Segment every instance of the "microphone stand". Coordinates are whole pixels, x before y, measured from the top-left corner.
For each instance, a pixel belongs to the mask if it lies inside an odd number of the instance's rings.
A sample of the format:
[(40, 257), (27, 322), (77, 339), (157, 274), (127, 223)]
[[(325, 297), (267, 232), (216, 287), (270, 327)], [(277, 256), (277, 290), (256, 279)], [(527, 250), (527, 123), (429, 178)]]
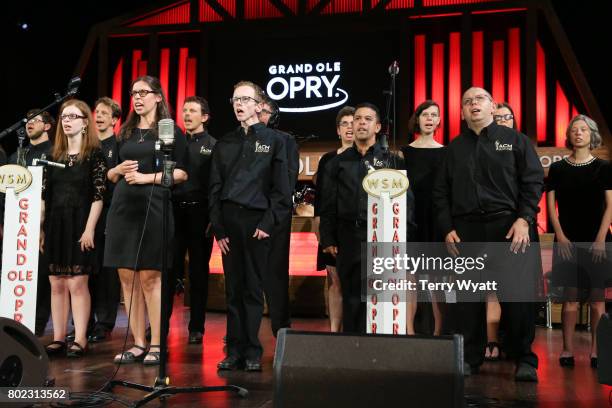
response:
[(170, 386), (170, 379), (167, 374), (167, 335), (169, 331), (169, 296), (168, 289), (170, 284), (169, 280), (168, 259), (168, 224), (170, 193), (170, 187), (174, 184), (173, 173), (176, 163), (170, 159), (175, 143), (164, 143), (157, 141), (154, 150), (163, 152), (162, 177), (161, 182), (162, 188), (162, 264), (161, 275), (162, 283), (161, 287), (160, 328), (160, 361), (158, 375), (153, 386), (118, 380), (111, 381), (104, 387), (104, 391), (110, 391), (116, 385), (148, 392), (143, 398), (132, 403), (130, 407), (139, 407), (158, 398), (162, 400), (172, 395), (186, 393), (198, 393), (222, 391), (236, 392), (239, 396), (244, 398), (249, 395), (247, 389), (234, 385), (178, 387)]
[(54, 101), (38, 111), (31, 114), (22, 119), (0, 132), (0, 140), (17, 130), (19, 142), (18, 152), (17, 157), (18, 157), (17, 164), (24, 166), (26, 166), (25, 159), (25, 153), (23, 143), (25, 139), (25, 132), (23, 128), (28, 121), (55, 106), (61, 103), (65, 100), (73, 96), (77, 93), (81, 81), (79, 77), (73, 77), (70, 81), (66, 92), (64, 96), (57, 92), (54, 93)]
[(389, 151), (388, 144), (389, 136), (391, 135), (393, 140), (392, 143), (393, 147), (396, 147), (396, 77), (399, 71), (395, 62), (389, 67), (390, 80), (389, 89), (383, 92), (386, 96), (386, 107), (385, 116), (383, 120), (383, 129), (381, 133), (380, 139), (384, 152), (383, 162), (385, 162), (385, 166), (389, 167)]

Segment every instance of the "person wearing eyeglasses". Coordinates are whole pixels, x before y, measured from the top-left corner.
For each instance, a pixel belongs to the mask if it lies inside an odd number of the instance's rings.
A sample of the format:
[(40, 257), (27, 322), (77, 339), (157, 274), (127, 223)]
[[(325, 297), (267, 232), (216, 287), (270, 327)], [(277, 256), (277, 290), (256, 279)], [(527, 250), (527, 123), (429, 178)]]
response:
[(562, 367), (574, 367), (574, 336), (579, 301), (589, 301), (590, 305), (591, 346), (590, 361), (592, 367), (597, 369), (598, 359), (597, 328), (601, 317), (605, 310), (605, 290), (612, 284), (612, 266), (609, 259), (612, 236), (610, 229), (612, 218), (612, 168), (608, 161), (597, 158), (592, 155), (592, 150), (600, 146), (602, 141), (596, 122), (589, 117), (581, 114), (576, 116), (569, 122), (566, 132), (566, 147), (572, 150), (570, 156), (553, 163), (549, 170), (547, 185), (547, 205), (551, 223), (555, 233), (555, 249), (553, 253), (553, 263), (551, 286), (563, 290), (562, 324), (563, 334), (563, 349), (560, 355), (559, 362)]
[[(44, 172), (42, 213), (43, 217), (43, 229), (41, 236), (42, 250), (47, 253), (49, 265), (49, 278), (51, 286), (51, 304), (54, 333), (53, 342), (46, 346), (47, 354), (55, 355), (65, 352), (68, 357), (81, 357), (87, 351), (87, 326), (90, 314), (91, 301), (88, 286), (88, 276), (94, 272), (95, 260), (95, 249), (94, 238), (96, 226), (102, 209), (102, 202), (105, 191), (106, 164), (99, 145), (90, 108), (82, 101), (74, 99), (65, 102), (60, 109), (60, 125), (57, 130), (56, 141), (52, 154), (52, 160), (65, 164), (66, 168), (45, 167)], [(72, 310), (75, 332), (75, 338), (72, 344), (66, 345), (65, 340), (69, 310)]]
[[(269, 313), (273, 335), (277, 336), (278, 330), (291, 327), (289, 300), (289, 258), (292, 218), (292, 208), (279, 221), (271, 236), (270, 247), (275, 249), (270, 252), (270, 257), (263, 282), (265, 297)], [(286, 199), (291, 202), (297, 181), (299, 170), (299, 151), (295, 139), (291, 134), (278, 130), (280, 122), (280, 111), (278, 105), (269, 96), (265, 95), (262, 104), (262, 108), (258, 115), (259, 120), (266, 126), (277, 131), (283, 138), (286, 146), (289, 183), (289, 194)]]
[(501, 126), (505, 126), (517, 130), (516, 122), (514, 119), (514, 112), (512, 108), (507, 102), (502, 102), (497, 104), (496, 110), (493, 117), (496, 123)]
[(327, 272), (327, 285), (330, 326), (330, 332), (342, 332), (342, 292), (340, 280), (336, 267), (336, 258), (330, 254), (324, 253), (320, 241), (320, 234), (319, 230), (321, 206), (325, 181), (325, 169), (328, 163), (335, 157), (340, 154), (353, 145), (353, 116), (356, 108), (349, 106), (345, 106), (336, 114), (336, 131), (341, 144), (339, 148), (326, 153), (320, 158), (316, 172), (313, 178), (316, 188), (314, 206), (314, 213), (315, 217), (314, 221), (316, 234), (319, 241), (317, 257), (317, 270), (321, 270), (325, 269)]
[[(434, 217), (432, 206), (432, 187), (436, 172), (440, 165), (445, 150), (444, 146), (435, 140), (434, 136), (441, 123), (440, 110), (438, 103), (432, 100), (427, 100), (418, 105), (409, 121), (409, 129), (415, 138), (409, 145), (402, 147), (401, 152), (403, 156), (408, 178), (415, 197), (415, 216), (417, 227), (415, 242), (435, 242), (441, 240), (435, 230), (433, 221)], [(442, 330), (442, 317), (441, 304), (436, 299), (436, 293), (431, 293), (431, 311), (428, 305), (421, 308), (424, 329), (429, 326), (433, 316), (433, 335), (440, 335)], [(407, 291), (406, 317), (407, 335), (415, 335), (415, 319), (418, 305), (415, 291)]]
[[(531, 141), (524, 135), (510, 128), (496, 124), (493, 117), (497, 106), (488, 91), (474, 86), (462, 95), (462, 116), (467, 126), (462, 133), (449, 144), (434, 185), (433, 199), (436, 222), (445, 239), (450, 254), (456, 256), (461, 255), (456, 244), (462, 242), (507, 242), (510, 250), (506, 263), (511, 263), (513, 259), (524, 259), (532, 262), (535, 258), (539, 259), (538, 249), (528, 245), (534, 238), (530, 236), (530, 224), (534, 223), (543, 186), (543, 169)], [(515, 381), (537, 381), (538, 358), (531, 348), (535, 335), (535, 309), (534, 304), (516, 301), (501, 304), (507, 325), (505, 348), (508, 356), (516, 361)], [(481, 301), (463, 302), (466, 294), (458, 294), (458, 303), (452, 305), (454, 331), (464, 337), (465, 374), (469, 375), (478, 371), (483, 362), (486, 337), (485, 306)], [(512, 280), (521, 283), (524, 294), (509, 293), (522, 300), (525, 293), (535, 294), (538, 274), (535, 267), (513, 270)], [(498, 267), (499, 262), (492, 266)]]
[(225, 278), (227, 313), (227, 356), (217, 364), (218, 370), (232, 370), (243, 367), (246, 371), (262, 371), (261, 360), (263, 349), (258, 337), (263, 310), (263, 281), (269, 259), (270, 237), (291, 208), (286, 145), (283, 137), (277, 131), (268, 128), (259, 121), (258, 115), (261, 111), (264, 94), (259, 86), (249, 81), (241, 81), (235, 85), (230, 102), (239, 126), (219, 140), (213, 151), (209, 189), (209, 206), (212, 228), (221, 252)]
[[(54, 136), (56, 122), (54, 118), (49, 112), (45, 111), (32, 118), (26, 123), (25, 130), (28, 141), (28, 145), (24, 147), (24, 155), (26, 167), (33, 165), (34, 159), (49, 159), (53, 146), (50, 139)], [(40, 337), (44, 334), (46, 326), (51, 314), (51, 305), (50, 303), (51, 291), (48, 275), (48, 264), (45, 253), (39, 253), (37, 293), (35, 333)], [(18, 152), (15, 152), (8, 157), (8, 164), (17, 164), (18, 158)], [(30, 109), (26, 115), (27, 118), (41, 109)], [(4, 205), (1, 202), (2, 208), (2, 220), (4, 219), (3, 214)]]
[[(118, 164), (109, 170), (107, 176), (110, 181), (116, 184), (107, 217), (104, 266), (117, 268), (123, 292), (125, 305), (134, 339), (134, 346), (114, 357), (114, 362), (120, 364), (142, 362), (146, 365), (158, 365), (160, 361), (160, 328), (162, 248), (162, 211), (165, 187), (160, 186), (162, 174), (160, 167), (163, 159), (162, 153), (155, 151), (155, 143), (159, 140), (158, 120), (170, 118), (169, 108), (159, 80), (151, 76), (142, 76), (135, 79), (130, 86), (132, 110), (119, 131)], [(171, 159), (177, 163), (173, 173), (174, 184), (178, 184), (187, 180), (186, 163), (186, 138), (180, 129), (175, 126), (175, 145)], [(169, 205), (167, 240), (168, 267), (172, 265), (172, 241), (174, 234), (174, 220), (171, 201)], [(151, 343), (147, 353), (145, 333), (145, 304), (151, 328)]]

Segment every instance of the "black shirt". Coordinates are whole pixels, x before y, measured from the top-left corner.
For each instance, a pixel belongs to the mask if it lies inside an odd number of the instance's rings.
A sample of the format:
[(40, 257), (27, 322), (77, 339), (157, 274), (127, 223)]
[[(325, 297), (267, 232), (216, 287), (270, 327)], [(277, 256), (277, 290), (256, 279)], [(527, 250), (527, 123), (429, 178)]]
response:
[[(33, 159), (41, 159), (52, 160), (51, 155), (53, 146), (49, 140), (36, 145), (29, 144), (29, 145), (25, 147), (26, 151), (25, 158), (26, 156), (26, 165), (29, 166), (33, 165)], [(17, 164), (17, 152), (14, 152), (9, 159), (9, 164)]]
[(287, 152), (287, 160), (289, 179), (289, 192), (291, 197), (293, 193), (297, 182), (299, 171), (299, 151), (298, 146), (295, 139), (291, 134), (281, 131), (277, 130), (284, 138)]
[(257, 227), (268, 234), (272, 233), (273, 227), (290, 208), (287, 154), (284, 138), (275, 130), (266, 128), (261, 122), (249, 127), (247, 134), (241, 126), (224, 136), (214, 147), (210, 172), (209, 201), (210, 218), (216, 238), (221, 239), (227, 237), (222, 221), (221, 206), (224, 201), (232, 202), (250, 209), (266, 211)]
[(324, 154), (320, 159), (318, 163), (317, 171), (316, 176), (316, 185), (314, 205), (314, 216), (320, 216), (321, 204), (322, 202), (323, 188), (325, 181), (325, 168), (329, 161), (336, 157), (338, 155), (337, 150), (333, 150)]
[[(612, 177), (610, 164), (603, 160), (595, 158), (590, 162), (578, 165), (572, 163), (565, 159), (555, 162), (550, 166), (547, 182), (547, 191), (555, 191), (555, 198), (558, 205), (559, 221), (565, 235), (573, 242), (594, 242), (600, 227), (606, 206), (605, 195), (607, 190), (612, 190)], [(607, 241), (611, 237), (608, 233)]]
[[(332, 159), (326, 164), (323, 172), (325, 180), (321, 199), (320, 226), (321, 245), (323, 249), (329, 246), (337, 246), (337, 230), (339, 221), (359, 222), (364, 225), (367, 220), (368, 195), (362, 186), (363, 179), (368, 173), (369, 168), (366, 162), (375, 169), (386, 168), (403, 169), (404, 161), (392, 155), (387, 161), (387, 165), (383, 159), (385, 153), (377, 142), (369, 148), (363, 157), (354, 145)], [(415, 228), (414, 219), (414, 196), (410, 189), (406, 192), (407, 218), (407, 237), (413, 237)]]
[[(118, 142), (116, 137), (113, 133), (113, 135), (105, 139), (100, 141), (100, 146), (101, 150), (106, 162), (107, 170), (114, 168), (117, 164), (118, 160)], [(106, 183), (106, 189), (103, 200), (105, 207), (110, 206), (110, 204), (115, 186), (115, 183), (110, 182), (107, 178)]]
[(213, 148), (218, 141), (205, 131), (191, 135), (187, 134), (187, 166), (188, 180), (176, 186), (173, 191), (173, 201), (185, 201), (206, 203), (208, 199), (208, 185), (210, 174), (210, 167)]
[(530, 217), (534, 219), (539, 210), (538, 206), (543, 189), (543, 170), (536, 152), (528, 137), (513, 129), (504, 126), (500, 126), (493, 122), (478, 135), (468, 128), (448, 145), (441, 168), (437, 175), (433, 193), (434, 209), (440, 231), (444, 236), (453, 230), (453, 218), (469, 215), (482, 215), (505, 211), (515, 211), (518, 217)]

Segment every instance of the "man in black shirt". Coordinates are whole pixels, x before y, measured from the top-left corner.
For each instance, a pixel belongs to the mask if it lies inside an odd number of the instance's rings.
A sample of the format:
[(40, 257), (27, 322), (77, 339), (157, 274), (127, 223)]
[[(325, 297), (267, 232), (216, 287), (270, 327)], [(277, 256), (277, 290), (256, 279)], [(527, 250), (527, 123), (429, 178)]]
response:
[[(367, 242), (367, 215), (368, 195), (361, 185), (370, 168), (389, 168), (402, 169), (404, 161), (386, 151), (376, 142), (376, 135), (381, 129), (380, 114), (377, 107), (367, 102), (355, 107), (353, 122), (354, 145), (329, 161), (326, 165), (324, 171), (325, 182), (323, 187), (320, 216), (320, 229), (321, 245), (325, 253), (329, 253), (337, 258), (337, 269), (341, 280), (343, 311), (343, 331), (366, 333), (366, 304), (361, 301), (362, 281), (361, 261), (362, 243)], [(412, 192), (408, 189), (406, 198), (407, 212), (407, 237), (414, 235), (414, 198)]]
[[(292, 216), (292, 211), (290, 207), (278, 224), (271, 236), (270, 246), (272, 250), (268, 262), (268, 267), (264, 276), (264, 289), (269, 310), (272, 330), (275, 338), (279, 329), (290, 327), (289, 290), (289, 258)], [(298, 147), (294, 137), (286, 132), (278, 131), (285, 140), (289, 173), (289, 193), (287, 200), (291, 202), (299, 171), (299, 156)], [(266, 96), (263, 101), (259, 119), (263, 124), (273, 129), (278, 129), (280, 113), (278, 106), (273, 100)]]
[[(105, 193), (103, 199), (103, 208), (96, 226), (95, 239), (97, 268), (95, 273), (89, 277), (89, 285), (92, 301), (91, 316), (89, 324), (89, 332), (88, 341), (93, 343), (105, 340), (113, 329), (115, 324), (120, 296), (120, 284), (116, 268), (108, 268), (103, 266), (103, 258), (105, 242), (105, 234), (106, 218), (111, 202), (115, 184), (107, 180)], [(108, 170), (117, 166), (118, 147), (117, 139), (114, 133), (114, 127), (120, 119), (122, 114), (121, 109), (117, 102), (108, 97), (101, 97), (95, 103), (95, 124), (100, 142), (100, 146), (105, 158)]]
[(215, 146), (212, 157), (209, 196), (210, 217), (214, 233), (223, 256), (223, 266), (225, 275), (227, 314), (227, 357), (218, 364), (219, 370), (229, 370), (244, 366), (247, 371), (261, 371), (262, 348), (258, 335), (263, 309), (262, 281), (268, 262), (270, 236), (279, 222), (290, 208), (287, 157), (285, 142), (277, 131), (266, 128), (258, 119), (264, 94), (260, 87), (251, 82), (243, 81), (235, 85), (231, 101), (235, 115), (240, 124), (237, 129), (225, 135)]
[[(185, 99), (182, 112), (188, 144), (187, 170), (189, 177), (186, 182), (175, 186), (173, 193), (173, 202), (175, 225), (175, 237), (176, 243), (173, 272), (174, 276), (180, 276), (185, 266), (185, 256), (188, 251), (189, 257), (190, 320), (188, 325), (189, 335), (188, 340), (189, 344), (201, 344), (205, 327), (205, 316), (208, 293), (209, 265), (212, 249), (213, 238), (209, 231), (208, 186), (212, 153), (216, 140), (206, 131), (210, 115), (209, 103), (203, 98), (196, 96), (192, 96)], [(173, 295), (175, 286), (169, 285)]]
[[(530, 224), (534, 223), (543, 186), (543, 170), (534, 148), (526, 136), (512, 129), (497, 125), (493, 119), (495, 104), (490, 94), (483, 89), (474, 87), (466, 91), (462, 100), (462, 116), (468, 128), (449, 144), (443, 165), (438, 174), (433, 192), (434, 206), (438, 225), (452, 254), (458, 255), (457, 242), (509, 242), (512, 252), (523, 252), (534, 238), (530, 236)], [(530, 350), (535, 334), (535, 309), (533, 303), (502, 303), (504, 319), (507, 323), (506, 340), (506, 353), (517, 362), (516, 381), (537, 381), (537, 356)], [(486, 338), (484, 304), (478, 303), (458, 302), (454, 308), (455, 331), (464, 336), (466, 373), (477, 372), (483, 361)], [(521, 279), (520, 271), (516, 271), (517, 279)]]
[[(53, 146), (50, 141), (50, 137), (54, 134), (55, 128), (55, 121), (49, 112), (45, 111), (31, 119), (26, 124), (25, 128), (29, 143), (23, 151), (26, 166), (32, 166), (34, 159), (50, 159)], [(50, 302), (51, 290), (48, 275), (48, 263), (45, 253), (41, 252), (39, 256), (37, 291), (37, 304), (35, 330), (36, 336), (42, 336), (50, 316), (51, 310)], [(10, 164), (17, 164), (19, 150), (10, 156), (8, 160)], [(27, 112), (26, 116), (36, 113), (40, 109), (32, 109)]]

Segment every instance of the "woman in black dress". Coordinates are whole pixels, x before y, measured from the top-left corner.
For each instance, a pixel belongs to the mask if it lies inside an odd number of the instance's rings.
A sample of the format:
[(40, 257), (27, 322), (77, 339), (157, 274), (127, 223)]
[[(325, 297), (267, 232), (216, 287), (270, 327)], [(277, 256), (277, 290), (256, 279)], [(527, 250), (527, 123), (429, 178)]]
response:
[[(316, 189), (314, 207), (315, 224), (318, 238), (318, 226), (320, 222), (320, 209), (321, 197), (323, 189), (325, 167), (328, 162), (341, 153), (353, 145), (353, 117), (355, 109), (350, 106), (345, 106), (338, 113), (336, 119), (336, 127), (338, 136), (341, 142), (341, 147), (327, 153), (322, 156), (318, 164), (317, 171), (313, 179)], [(340, 284), (340, 278), (336, 269), (336, 258), (330, 254), (323, 253), (321, 246), (319, 244), (317, 256), (317, 270), (326, 269), (327, 273), (328, 291), (328, 298), (330, 325), (330, 332), (340, 332), (342, 329), (342, 292)]]
[[(434, 140), (435, 131), (439, 128), (441, 119), (439, 105), (434, 100), (427, 100), (418, 106), (410, 120), (409, 127), (411, 133), (420, 135), (413, 142), (401, 149), (410, 185), (415, 197), (415, 215), (417, 226), (416, 242), (434, 242), (442, 240), (436, 235), (432, 210), (432, 189), (436, 171), (440, 164), (444, 151), (444, 146)], [(407, 335), (415, 335), (415, 317), (417, 309), (417, 298), (414, 291), (409, 291), (406, 306)], [(433, 335), (441, 335), (442, 325), (442, 316), (440, 303), (436, 301), (433, 293), (431, 300), (434, 322)]]
[[(163, 158), (155, 149), (155, 143), (158, 139), (158, 120), (170, 118), (169, 108), (158, 79), (150, 76), (142, 76), (133, 81), (130, 90), (133, 107), (119, 133), (119, 164), (108, 171), (108, 180), (117, 183), (107, 217), (106, 242), (104, 265), (118, 269), (127, 312), (131, 315), (130, 326), (134, 339), (134, 346), (115, 357), (115, 363), (129, 363), (140, 361), (148, 365), (159, 365), (162, 241), (162, 216), (163, 194), (160, 167)], [(172, 159), (177, 163), (173, 174), (175, 184), (187, 180), (184, 162), (186, 147), (186, 138), (175, 126), (175, 146)], [(151, 329), (151, 346), (146, 354), (144, 308), (146, 303)], [(169, 202), (168, 265), (171, 265), (171, 240), (174, 228), (171, 206)]]
[(44, 216), (43, 231), (41, 235), (42, 250), (47, 253), (49, 265), (49, 278), (51, 286), (51, 306), (54, 335), (54, 341), (45, 347), (49, 354), (57, 354), (66, 350), (65, 338), (69, 310), (71, 306), (75, 330), (75, 340), (67, 349), (67, 356), (72, 357), (81, 357), (87, 348), (86, 332), (90, 311), (91, 301), (88, 286), (88, 276), (92, 273), (95, 260), (93, 252), (95, 228), (102, 209), (105, 188), (106, 166), (104, 157), (100, 149), (90, 109), (82, 100), (69, 100), (63, 104), (60, 110), (60, 126), (58, 126), (51, 160), (65, 164), (66, 168), (45, 167), (43, 185), (43, 212)]
[(573, 338), (577, 316), (578, 301), (589, 298), (591, 310), (591, 325), (592, 341), (590, 358), (592, 367), (597, 367), (597, 347), (595, 334), (600, 317), (605, 311), (605, 289), (611, 282), (611, 267), (606, 257), (606, 242), (610, 242), (612, 237), (609, 230), (612, 219), (612, 176), (609, 162), (596, 158), (591, 154), (591, 150), (601, 145), (601, 139), (596, 122), (584, 115), (577, 115), (570, 121), (566, 133), (566, 146), (573, 150), (570, 156), (552, 164), (549, 170), (547, 204), (551, 222), (555, 235), (556, 245), (553, 264), (552, 287), (562, 287), (565, 292), (562, 312), (563, 350), (559, 359), (561, 366), (574, 367)]

